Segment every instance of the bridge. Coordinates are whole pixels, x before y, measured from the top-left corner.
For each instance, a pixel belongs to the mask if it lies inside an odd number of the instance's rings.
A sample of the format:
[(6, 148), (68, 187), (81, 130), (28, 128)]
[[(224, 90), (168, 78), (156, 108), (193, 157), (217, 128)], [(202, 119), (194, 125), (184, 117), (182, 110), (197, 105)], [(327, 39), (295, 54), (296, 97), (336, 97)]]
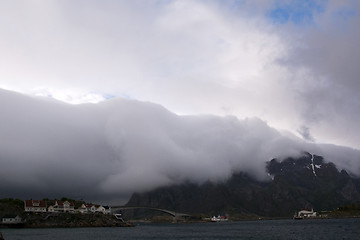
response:
[(179, 218), (186, 218), (191, 217), (191, 215), (183, 213), (179, 213), (177, 212), (164, 209), (151, 207), (145, 206), (111, 206), (111, 212), (114, 213), (117, 211), (122, 210), (139, 209), (147, 209), (162, 212), (172, 216), (174, 219), (175, 220)]

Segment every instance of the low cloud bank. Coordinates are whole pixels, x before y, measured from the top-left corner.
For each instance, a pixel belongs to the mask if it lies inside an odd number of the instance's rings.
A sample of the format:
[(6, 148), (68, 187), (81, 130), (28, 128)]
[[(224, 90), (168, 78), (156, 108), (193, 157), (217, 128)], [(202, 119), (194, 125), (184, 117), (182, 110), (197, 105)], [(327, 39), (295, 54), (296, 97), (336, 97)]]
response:
[(7, 91), (0, 90), (0, 109), (2, 109), (0, 131), (0, 197), (40, 198), (45, 197), (59, 197), (64, 196), (116, 203), (124, 203), (133, 192), (139, 192), (187, 180), (199, 183), (209, 180), (214, 181), (224, 181), (235, 171), (245, 171), (262, 180), (268, 180), (265, 171), (265, 162), (272, 159), (298, 155), (305, 151), (325, 156), (326, 160), (335, 162), (340, 168), (344, 168), (354, 174), (360, 174), (360, 151), (344, 147), (308, 143), (294, 136), (283, 134), (269, 126), (259, 118), (239, 119), (233, 116), (221, 117), (203, 115), (199, 116), (178, 116), (155, 104), (121, 99), (114, 99), (98, 104), (70, 105), (43, 98), (34, 98)]

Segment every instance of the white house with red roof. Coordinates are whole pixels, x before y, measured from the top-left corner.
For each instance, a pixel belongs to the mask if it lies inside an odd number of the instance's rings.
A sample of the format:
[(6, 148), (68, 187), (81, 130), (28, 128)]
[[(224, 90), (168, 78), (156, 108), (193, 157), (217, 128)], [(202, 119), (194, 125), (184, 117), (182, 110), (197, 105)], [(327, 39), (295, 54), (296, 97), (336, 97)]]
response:
[(46, 212), (47, 210), (47, 205), (46, 201), (40, 200), (25, 200), (24, 203), (24, 208), (25, 212)]

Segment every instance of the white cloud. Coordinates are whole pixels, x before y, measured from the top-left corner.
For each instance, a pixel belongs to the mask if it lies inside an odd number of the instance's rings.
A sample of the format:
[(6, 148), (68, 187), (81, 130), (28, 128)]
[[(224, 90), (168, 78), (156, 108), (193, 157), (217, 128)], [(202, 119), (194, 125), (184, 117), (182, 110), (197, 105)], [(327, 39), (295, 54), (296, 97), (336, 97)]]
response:
[(0, 107), (2, 111), (2, 122), (0, 129), (0, 197), (42, 198), (47, 197), (69, 197), (112, 202), (126, 201), (133, 192), (139, 192), (188, 180), (199, 184), (208, 180), (217, 181), (226, 180), (233, 172), (244, 171), (261, 180), (269, 180), (265, 170), (265, 162), (275, 157), (279, 158), (298, 155), (305, 151), (325, 156), (325, 160), (330, 160), (354, 174), (360, 174), (360, 152), (345, 147), (325, 146), (307, 143), (293, 136), (287, 136), (270, 127), (263, 121), (257, 118), (239, 119), (235, 117), (220, 117), (207, 115), (199, 116), (178, 116), (155, 104), (122, 99), (114, 99), (97, 104), (70, 105), (40, 97), (33, 98), (0, 89)]
[(20, 1), (1, 2), (0, 10), (0, 86), (26, 93), (48, 95), (60, 100), (73, 103), (100, 102), (106, 95), (121, 96), (158, 103), (179, 114), (200, 114), (209, 113), (219, 115), (233, 114), (239, 117), (259, 117), (271, 126), (295, 132), (302, 126), (310, 127), (313, 138), (320, 142), (328, 142), (360, 148), (358, 119), (359, 100), (358, 93), (360, 87), (357, 80), (359, 73), (357, 68), (359, 33), (357, 29), (359, 17), (355, 14), (359, 9), (359, 4), (353, 1), (330, 1), (323, 3), (324, 11), (313, 11), (313, 26), (299, 26), (293, 23), (273, 25), (267, 14), (271, 9), (288, 1), (203, 1), (93, 1), (33, 1), (24, 3)]

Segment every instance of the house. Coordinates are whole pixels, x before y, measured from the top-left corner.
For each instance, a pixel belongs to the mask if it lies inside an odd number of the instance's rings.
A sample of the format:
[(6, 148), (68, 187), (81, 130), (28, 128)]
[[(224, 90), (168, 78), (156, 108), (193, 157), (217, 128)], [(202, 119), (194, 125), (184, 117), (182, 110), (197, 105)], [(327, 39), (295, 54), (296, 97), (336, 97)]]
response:
[(83, 204), (76, 210), (80, 213), (88, 213), (88, 210), (85, 204)]
[(2, 218), (2, 223), (5, 224), (17, 224), (22, 223), (22, 218), (20, 216), (16, 215), (4, 215)]
[(96, 212), (100, 213), (104, 213), (105, 212), (105, 208), (104, 207), (100, 205), (100, 206), (97, 207)]
[(92, 204), (82, 204), (77, 210), (77, 212), (82, 213), (96, 213), (111, 214), (111, 208), (107, 206), (96, 205)]
[(88, 210), (88, 212), (95, 213), (98, 207), (99, 206), (97, 206), (93, 204), (87, 204), (86, 206)]
[(66, 201), (57, 201), (56, 199), (55, 204), (55, 205), (49, 207), (48, 210), (50, 212), (74, 212), (74, 204), (72, 202)]
[(106, 214), (111, 214), (111, 207), (107, 206), (103, 206), (105, 210), (103, 213)]
[(102, 213), (105, 214), (111, 214), (111, 208), (108, 206), (101, 206), (101, 205), (97, 207), (96, 212)]
[(46, 201), (40, 200), (25, 200), (24, 203), (24, 208), (25, 212), (46, 212), (47, 210), (47, 206)]

